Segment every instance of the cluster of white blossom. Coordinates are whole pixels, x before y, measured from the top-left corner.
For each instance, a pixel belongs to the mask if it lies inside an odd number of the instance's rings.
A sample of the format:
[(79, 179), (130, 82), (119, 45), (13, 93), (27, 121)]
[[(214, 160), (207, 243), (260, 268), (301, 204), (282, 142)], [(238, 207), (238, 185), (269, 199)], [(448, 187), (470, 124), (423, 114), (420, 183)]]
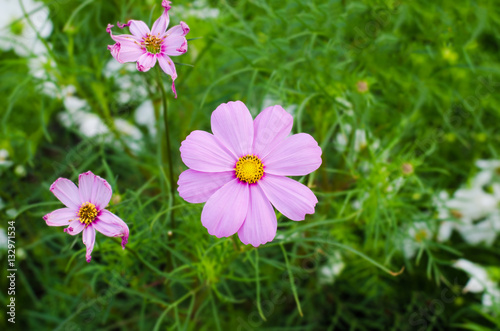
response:
[(492, 160), (479, 160), (475, 164), (480, 170), (468, 186), (458, 189), (451, 198), (446, 191), (442, 191), (435, 199), (435, 203), (438, 213), (438, 217), (441, 222), (439, 228), (437, 239), (441, 242), (447, 241), (450, 237), (453, 231), (457, 231), (468, 244), (473, 245), (484, 244), (488, 246), (492, 245), (500, 231), (500, 161)]
[[(90, 107), (86, 101), (76, 96), (76, 88), (70, 85), (62, 89), (62, 95), (65, 111), (59, 114), (59, 119), (64, 126), (69, 128), (72, 127), (76, 128), (80, 133), (88, 138), (103, 138), (104, 142), (110, 143), (114, 142), (112, 132), (100, 116), (90, 111)], [(126, 143), (132, 150), (136, 151), (140, 150), (140, 142), (142, 138), (142, 133), (136, 126), (121, 118), (112, 118), (114, 126)]]
[[(478, 173), (471, 179), (467, 185), (456, 190), (451, 197), (447, 192), (442, 191), (434, 199), (434, 204), (437, 211), (437, 222), (415, 222), (409, 227), (403, 241), (402, 247), (405, 257), (409, 259), (414, 257), (419, 250), (424, 248), (427, 243), (435, 238), (439, 242), (444, 242), (449, 240), (455, 230), (466, 243), (472, 246), (483, 245), (488, 247), (492, 246), (500, 232), (500, 160), (477, 160), (476, 165), (479, 169)], [(460, 269), (469, 274), (471, 278), (462, 292), (483, 293), (482, 304), (485, 308), (500, 307), (500, 288), (498, 280), (494, 280), (487, 268), (464, 259), (459, 259), (452, 265), (456, 268)]]
[(488, 246), (492, 245), (500, 232), (500, 161), (492, 160), (478, 160), (475, 165), (481, 170), (471, 179), (470, 184), (459, 189), (451, 196), (445, 191), (441, 191), (433, 200), (437, 213), (438, 223), (421, 221), (412, 224), (407, 230), (407, 234), (403, 244), (406, 258), (412, 258), (417, 250), (425, 244), (425, 240), (431, 240), (435, 235), (438, 242), (444, 242), (450, 239), (453, 231), (458, 232), (466, 243), (473, 246), (482, 244)]

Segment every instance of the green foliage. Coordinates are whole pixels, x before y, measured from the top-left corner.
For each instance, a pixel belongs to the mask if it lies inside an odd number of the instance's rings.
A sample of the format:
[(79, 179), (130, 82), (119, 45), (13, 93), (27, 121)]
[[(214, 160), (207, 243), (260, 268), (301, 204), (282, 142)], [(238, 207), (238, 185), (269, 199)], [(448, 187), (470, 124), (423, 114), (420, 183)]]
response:
[[(202, 204), (191, 204), (169, 193), (168, 167), (162, 158), (162, 146), (141, 127), (144, 137), (140, 150), (132, 151), (112, 122), (114, 118), (134, 119), (134, 110), (148, 97), (159, 113), (162, 99), (155, 83), (155, 70), (146, 73), (125, 71), (111, 77), (105, 74), (106, 63), (112, 58), (105, 46), (113, 42), (105, 30), (107, 23), (137, 18), (151, 24), (160, 13), (160, 1), (46, 1), (54, 28), (47, 41), (51, 46), (46, 70), (58, 90), (74, 84), (76, 92), (109, 127), (117, 144), (64, 127), (58, 117), (64, 110), (64, 96), (49, 97), (40, 88), (47, 79), (31, 77), (27, 60), (10, 51), (0, 52), (0, 149), (7, 149), (13, 162), (26, 168), (27, 176), (17, 176), (13, 166), (0, 171), (0, 196), (6, 205), (0, 212), (3, 228), (13, 218), (16, 223), (16, 247), (26, 254), (17, 257), (18, 270), (16, 326), (10, 325), (3, 314), (0, 323), (21, 330), (165, 330), (315, 330), (352, 329), (356, 330), (499, 329), (500, 311), (484, 311), (479, 294), (461, 292), (470, 276), (450, 266), (458, 257), (475, 260), (498, 271), (500, 239), (491, 246), (469, 246), (455, 233), (449, 242), (439, 243), (431, 237), (424, 241), (413, 258), (405, 258), (402, 246), (413, 223), (424, 222), (433, 230), (439, 226), (433, 199), (441, 189), (452, 193), (476, 173), (476, 159), (499, 159), (500, 81), (500, 11), (496, 1), (408, 1), (346, 0), (314, 1), (212, 0), (203, 5), (221, 11), (216, 18), (200, 18), (187, 13), (200, 3), (174, 2), (170, 14), (171, 26), (184, 20), (191, 28), (188, 53), (173, 60), (190, 66), (177, 65), (177, 100), (169, 93), (169, 123), (176, 177), (184, 170), (177, 147), (192, 130), (210, 130), (210, 113), (222, 102), (241, 99), (255, 116), (270, 102), (280, 104), (294, 115), (293, 132), (308, 132), (323, 147), (323, 164), (314, 174), (298, 179), (311, 187), (319, 199), (315, 214), (298, 223), (278, 216), (278, 236), (274, 241), (256, 249), (240, 243), (237, 237), (220, 239), (209, 235), (200, 222)], [(70, 237), (59, 228), (47, 227), (42, 217), (61, 205), (48, 189), (59, 176), (76, 181), (79, 173), (89, 170), (108, 180), (115, 194), (110, 209), (130, 226), (128, 249), (122, 251), (119, 241), (98, 234), (91, 264), (86, 264), (81, 236)], [(121, 78), (129, 74), (136, 85), (146, 89), (147, 95), (120, 102)], [(334, 256), (341, 256), (345, 266), (332, 284), (320, 281), (322, 269)], [(172, 233), (168, 214), (172, 209), (178, 225)], [(365, 131), (366, 142), (356, 144), (357, 129)], [(347, 145), (341, 148), (338, 140), (343, 134)], [(5, 291), (0, 291), (1, 302), (9, 300)], [(6, 255), (1, 255), (2, 267), (7, 265)], [(3, 276), (0, 283), (5, 290), (7, 281)]]

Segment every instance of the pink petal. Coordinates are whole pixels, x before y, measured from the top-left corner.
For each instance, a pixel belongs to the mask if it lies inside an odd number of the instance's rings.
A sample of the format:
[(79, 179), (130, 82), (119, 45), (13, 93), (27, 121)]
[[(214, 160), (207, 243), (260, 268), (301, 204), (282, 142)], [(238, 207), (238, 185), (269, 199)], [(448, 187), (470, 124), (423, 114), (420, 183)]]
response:
[(165, 0), (163, 0), (161, 6), (167, 10), (170, 10), (171, 8), (171, 1)]
[(88, 171), (88, 172), (80, 174), (79, 177), (79, 184), (78, 184), (80, 199), (83, 203), (92, 201), (92, 188), (94, 184), (94, 181), (96, 176), (90, 171)]
[(242, 184), (236, 178), (226, 184), (212, 195), (208, 200), (205, 205), (202, 212), (201, 217), (202, 224), (207, 228), (209, 234), (217, 236), (218, 238), (231, 236), (237, 232), (243, 223), (247, 213), (248, 205), (249, 189), (247, 184)]
[(161, 35), (165, 32), (167, 27), (169, 23), (169, 17), (168, 12), (171, 7), (169, 1), (164, 1), (163, 0), (162, 5), (164, 7), (164, 11), (161, 16), (157, 19), (153, 25), (151, 30), (151, 34), (159, 37)]
[(194, 170), (205, 172), (216, 172), (233, 171), (237, 161), (236, 157), (231, 154), (217, 139), (214, 135), (204, 131), (196, 130), (191, 133), (181, 144), (180, 150), (181, 154), (181, 158), (185, 165)]
[(212, 173), (198, 171), (189, 169), (181, 173), (177, 184), (179, 185), (178, 190), (180, 196), (189, 203), (201, 203), (205, 202), (219, 189), (227, 183), (235, 178), (235, 174), (234, 171)]
[(108, 50), (110, 50), (111, 54), (119, 63), (132, 62), (136, 62), (140, 56), (147, 52), (146, 50), (139, 45), (134, 43), (129, 44), (123, 43), (117, 43), (112, 46), (108, 46)]
[(131, 62), (136, 62), (142, 55), (146, 53), (146, 50), (139, 45), (135, 43), (122, 43), (116, 57), (115, 57), (120, 63)]
[(91, 260), (91, 253), (94, 247), (96, 233), (94, 228), (92, 225), (88, 225), (83, 231), (83, 237), (82, 235), (83, 242), (86, 246), (86, 261), (89, 263)]
[(112, 55), (117, 61), (121, 63), (128, 62), (135, 62), (145, 51), (139, 43), (143, 40), (132, 35), (113, 35), (111, 29), (114, 25), (108, 24), (106, 31), (110, 34), (111, 38), (117, 42), (113, 45), (108, 47)]
[(65, 226), (69, 225), (69, 223), (77, 218), (77, 210), (68, 208), (62, 208), (60, 209), (54, 210), (54, 211), (44, 216), (43, 218), (46, 222), (48, 226)]
[(186, 36), (190, 29), (186, 23), (181, 21), (179, 25), (174, 26), (165, 33), (164, 37), (175, 36)]
[(187, 42), (185, 37), (177, 36), (173, 37), (168, 37), (164, 42), (164, 47), (162, 50), (166, 55), (173, 56), (178, 56), (183, 54), (188, 51), (187, 50)]
[(156, 61), (156, 57), (155, 55), (148, 52), (146, 52), (139, 57), (137, 61), (137, 69), (142, 72), (146, 72), (148, 71), (155, 65)]
[(118, 56), (120, 49), (120, 43), (116, 43), (113, 45), (108, 45), (108, 47), (107, 47), (113, 57), (119, 62), (121, 62), (118, 60)]
[(267, 107), (254, 119), (254, 130), (253, 153), (262, 159), (275, 147), (289, 135), (291, 131), (293, 123), (293, 117), (277, 104), (276, 106)]
[(315, 139), (307, 133), (298, 133), (287, 138), (274, 148), (262, 161), (265, 167), (265, 173), (286, 176), (301, 176), (306, 175), (318, 169), (322, 162), (321, 157), (322, 151)]
[(111, 28), (114, 26), (110, 24), (109, 23), (106, 29), (106, 32), (110, 34), (111, 37), (115, 42), (120, 43), (132, 43), (136, 42), (140, 43), (143, 39), (141, 37), (137, 37), (133, 35), (126, 34), (118, 35), (113, 35)]
[(288, 218), (292, 220), (299, 221), (305, 219), (305, 214), (313, 214), (315, 206), (318, 201), (312, 191), (304, 185), (296, 181), (286, 177), (285, 177), (266, 174), (258, 183), (268, 198), (275, 208)]
[(130, 20), (127, 24), (129, 27), (130, 32), (136, 37), (141, 38), (141, 39), (147, 37), (147, 35), (151, 33), (148, 27), (143, 21), (135, 20)]
[(239, 230), (238, 235), (240, 239), (245, 245), (250, 244), (255, 247), (273, 240), (276, 234), (277, 228), (277, 221), (275, 212), (271, 204), (259, 185), (250, 185), (249, 205), (247, 215), (243, 224)]
[(240, 101), (225, 103), (218, 106), (211, 116), (211, 125), (214, 135), (231, 151), (239, 158), (251, 153), (254, 133), (252, 116), (246, 106)]
[(96, 206), (97, 210), (102, 210), (108, 205), (112, 195), (112, 190), (111, 186), (107, 182), (107, 181), (96, 175), (94, 181), (92, 185), (92, 190), (91, 197), (89, 202), (93, 203)]
[[(123, 24), (119, 22), (117, 22), (118, 27), (121, 29), (126, 28), (124, 27), (129, 27), (131, 25), (132, 21), (127, 22), (129, 23), (125, 23)], [(110, 25), (109, 23), (108, 26)]]
[(177, 77), (177, 75), (175, 65), (168, 55), (158, 56), (158, 61), (161, 68), (165, 73), (171, 76), (172, 80), (172, 90), (175, 96), (175, 98), (177, 98), (177, 94), (176, 94), (174, 82)]
[(129, 229), (124, 221), (114, 214), (106, 210), (102, 210), (95, 222), (92, 223), (96, 230), (105, 235), (109, 237), (122, 237), (122, 248), (125, 249), (125, 245), (127, 244), (129, 235)]
[(65, 206), (74, 210), (78, 210), (81, 204), (81, 202), (78, 189), (75, 184), (71, 181), (65, 178), (59, 178), (51, 185), (50, 190)]
[(69, 223), (69, 224), (68, 228), (65, 228), (64, 231), (65, 232), (73, 236), (78, 234), (85, 228), (85, 224), (80, 222), (78, 219)]

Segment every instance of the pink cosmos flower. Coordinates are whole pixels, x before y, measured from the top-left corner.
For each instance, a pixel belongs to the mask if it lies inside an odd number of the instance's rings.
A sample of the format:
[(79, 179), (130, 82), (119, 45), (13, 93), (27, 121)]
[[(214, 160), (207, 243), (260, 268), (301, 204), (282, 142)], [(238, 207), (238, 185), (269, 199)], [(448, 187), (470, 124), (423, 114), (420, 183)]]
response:
[(125, 222), (115, 215), (105, 209), (111, 198), (112, 194), (112, 190), (109, 184), (105, 180), (89, 171), (79, 175), (79, 188), (71, 181), (65, 178), (59, 178), (51, 185), (50, 190), (66, 207), (54, 211), (48, 214), (43, 217), (48, 226), (69, 226), (63, 230), (71, 235), (76, 235), (83, 231), (83, 242), (86, 246), (86, 259), (89, 263), (91, 259), (91, 254), (95, 242), (96, 230), (109, 237), (122, 237), (122, 248), (124, 249), (128, 241), (129, 233), (129, 229)]
[(222, 104), (212, 113), (211, 124), (213, 134), (203, 131), (194, 131), (183, 141), (180, 149), (183, 162), (190, 168), (181, 174), (178, 183), (178, 190), (181, 197), (192, 203), (206, 202), (201, 215), (202, 224), (207, 228), (209, 233), (219, 238), (231, 236), (237, 232), (240, 239), (244, 244), (251, 244), (256, 247), (274, 239), (277, 229), (277, 219), (272, 205), (288, 218), (295, 221), (304, 220), (306, 214), (313, 214), (317, 200), (313, 192), (306, 186), (285, 176), (303, 176), (315, 171), (322, 163), (321, 157), (322, 151), (313, 137), (304, 133), (289, 136), (294, 118), (280, 106), (274, 106), (264, 109), (254, 120), (246, 106), (240, 101)]
[(108, 46), (108, 49), (116, 60), (121, 63), (130, 62), (136, 62), (137, 69), (144, 72), (148, 71), (155, 65), (157, 60), (162, 70), (172, 78), (172, 90), (177, 98), (174, 82), (177, 77), (175, 65), (169, 56), (176, 56), (184, 54), (187, 50), (187, 41), (185, 37), (189, 30), (188, 25), (181, 21), (180, 24), (173, 27), (166, 31), (169, 23), (169, 18), (168, 11), (171, 7), (171, 1), (162, 0), (162, 6), (165, 12), (154, 22), (151, 31), (143, 21), (131, 20), (124, 24), (117, 23), (119, 28), (129, 27), (131, 35), (113, 35), (111, 31), (113, 25), (108, 24), (106, 30), (116, 43)]

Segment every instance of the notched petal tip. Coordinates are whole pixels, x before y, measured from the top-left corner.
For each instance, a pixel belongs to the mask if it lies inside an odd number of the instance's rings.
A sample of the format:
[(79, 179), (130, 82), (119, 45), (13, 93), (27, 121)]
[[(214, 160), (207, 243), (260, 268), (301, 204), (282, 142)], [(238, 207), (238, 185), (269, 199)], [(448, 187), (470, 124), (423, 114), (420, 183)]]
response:
[(166, 9), (164, 10), (168, 10), (167, 11), (171, 9), (171, 1), (165, 0), (163, 0), (162, 3), (162, 7)]
[(184, 41), (182, 45), (178, 48), (175, 50), (178, 52), (183, 53), (183, 54), (187, 52), (187, 41)]
[(74, 230), (73, 229), (72, 227), (67, 227), (69, 228), (65, 228), (63, 231), (66, 233), (70, 233)]
[(86, 262), (89, 263), (91, 262), (91, 257), (89, 254), (88, 258), (86, 255)]
[(119, 22), (117, 22), (117, 26), (121, 29), (126, 28), (124, 27), (129, 27), (131, 25), (132, 21), (131, 19), (130, 21), (127, 21), (129, 22), (123, 24)]
[[(104, 186), (112, 192), (112, 188), (108, 182), (106, 180), (99, 176), (95, 175), (94, 174), (95, 178), (96, 179), (98, 180), (104, 184)], [(86, 174), (90, 173), (93, 174), (90, 171)]]
[(50, 187), (50, 191), (53, 192), (53, 189), (54, 191), (56, 186), (58, 182), (59, 181), (64, 179), (66, 178), (60, 177), (55, 181), (54, 180), (54, 184), (53, 182)]
[(138, 71), (142, 72), (146, 72), (150, 70), (151, 69), (146, 67), (142, 65), (141, 65), (137, 62), (136, 66)]
[(106, 28), (106, 32), (110, 34), (111, 34), (111, 28), (112, 28), (115, 26), (111, 24), (108, 24)]
[(121, 246), (122, 244), (122, 249), (125, 250), (125, 246), (128, 242), (128, 237), (129, 237), (128, 233), (122, 237), (122, 241)]
[(89, 171), (79, 174), (79, 180), (81, 180), (83, 176), (86, 176), (91, 175), (95, 177), (97, 177), (90, 171)]
[(188, 25), (184, 22), (182, 21), (181, 20), (180, 25), (183, 31), (183, 36), (187, 35), (188, 32), (189, 34), (190, 29)]

